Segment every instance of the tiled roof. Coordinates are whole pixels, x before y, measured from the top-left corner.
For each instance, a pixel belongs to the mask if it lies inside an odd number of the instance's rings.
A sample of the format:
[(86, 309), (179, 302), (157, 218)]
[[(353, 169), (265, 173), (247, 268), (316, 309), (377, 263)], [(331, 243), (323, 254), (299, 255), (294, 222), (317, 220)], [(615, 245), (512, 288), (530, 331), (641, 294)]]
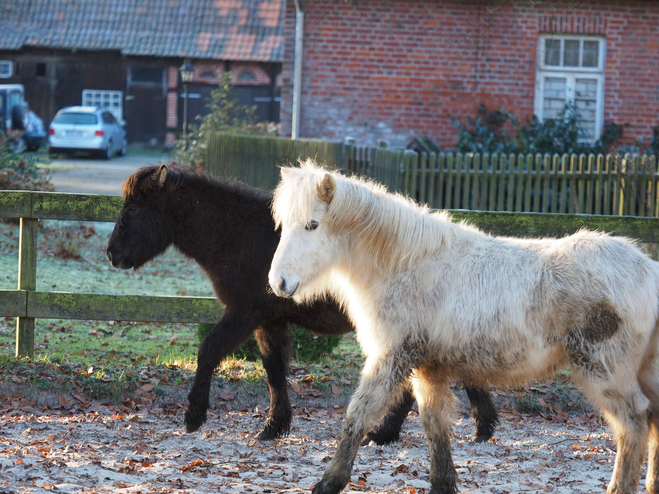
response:
[(0, 49), (18, 50), (24, 47), (37, 47), (91, 50), (119, 50), (126, 55), (279, 62), (283, 57), (284, 38), (283, 33), (285, 0), (0, 0)]

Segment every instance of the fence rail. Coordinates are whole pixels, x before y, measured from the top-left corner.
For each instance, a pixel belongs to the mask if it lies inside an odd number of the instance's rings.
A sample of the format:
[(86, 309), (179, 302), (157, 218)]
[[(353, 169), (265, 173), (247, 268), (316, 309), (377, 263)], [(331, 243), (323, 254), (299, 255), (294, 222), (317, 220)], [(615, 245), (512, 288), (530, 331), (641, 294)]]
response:
[[(222, 311), (213, 297), (174, 297), (94, 294), (36, 291), (38, 219), (64, 219), (86, 221), (115, 221), (121, 207), (121, 198), (109, 196), (39, 192), (14, 192), (0, 191), (0, 218), (20, 218), (19, 263), (18, 290), (0, 290), (0, 316), (17, 317), (16, 356), (32, 356), (34, 351), (34, 330), (36, 318), (52, 318), (98, 320), (123, 320), (165, 322), (211, 323), (217, 321)], [(452, 211), (455, 221), (465, 220), (493, 234), (516, 236), (561, 236), (573, 233), (582, 228), (591, 228), (631, 237), (647, 242), (659, 242), (659, 218), (591, 215), (505, 212), (486, 212), (458, 210)]]
[(92, 294), (36, 291), (37, 269), (37, 240), (39, 219), (49, 219), (115, 222), (122, 205), (121, 197), (22, 191), (0, 191), (0, 218), (20, 218), (18, 278), (18, 290), (0, 290), (0, 316), (17, 317), (16, 356), (33, 356), (35, 318), (87, 319), (92, 320), (126, 320), (164, 322), (210, 323), (218, 320), (222, 311), (214, 297), (180, 297)]
[(400, 191), (433, 208), (550, 213), (563, 213), (646, 216), (659, 217), (659, 174), (656, 157), (648, 155), (486, 155), (470, 154), (418, 154), (412, 151), (362, 147), (342, 143), (313, 140), (295, 140), (256, 136), (242, 136), (218, 133), (209, 137), (207, 168), (213, 175), (235, 177), (267, 190), (273, 190), (279, 179), (278, 166), (293, 163), (298, 159), (312, 158), (350, 173), (368, 176), (395, 191)]

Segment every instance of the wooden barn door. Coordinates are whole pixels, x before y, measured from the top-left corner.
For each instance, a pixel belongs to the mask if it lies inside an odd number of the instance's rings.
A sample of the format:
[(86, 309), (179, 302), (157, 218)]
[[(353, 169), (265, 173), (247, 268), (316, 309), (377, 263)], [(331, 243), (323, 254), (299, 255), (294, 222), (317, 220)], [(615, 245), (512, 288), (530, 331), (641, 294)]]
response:
[(144, 66), (136, 65), (129, 68), (127, 76), (127, 88), (124, 107), (124, 117), (126, 121), (127, 135), (129, 142), (137, 142), (160, 145), (164, 143), (166, 127), (166, 99), (165, 68), (160, 66)]

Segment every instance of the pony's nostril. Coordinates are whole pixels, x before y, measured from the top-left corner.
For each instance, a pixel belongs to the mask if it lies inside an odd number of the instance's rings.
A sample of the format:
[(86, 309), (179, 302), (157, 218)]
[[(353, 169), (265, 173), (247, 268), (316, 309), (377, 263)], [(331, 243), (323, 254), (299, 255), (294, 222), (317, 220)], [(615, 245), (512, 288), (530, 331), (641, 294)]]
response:
[(285, 279), (283, 278), (280, 279), (279, 287), (280, 291), (285, 292), (287, 287), (287, 284)]
[(106, 256), (110, 263), (112, 263), (112, 254), (110, 250), (108, 250), (110, 249), (106, 250)]

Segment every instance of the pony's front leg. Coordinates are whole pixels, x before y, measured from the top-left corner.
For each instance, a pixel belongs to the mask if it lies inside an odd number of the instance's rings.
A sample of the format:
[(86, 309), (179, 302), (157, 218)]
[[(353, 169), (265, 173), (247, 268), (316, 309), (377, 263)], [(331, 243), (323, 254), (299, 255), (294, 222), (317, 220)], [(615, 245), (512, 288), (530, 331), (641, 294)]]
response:
[(292, 414), (287, 391), (287, 377), (290, 358), (291, 338), (287, 323), (271, 322), (256, 331), (255, 335), (262, 357), (262, 362), (267, 375), (270, 394), (270, 413), (263, 431), (256, 437), (261, 440), (270, 440), (289, 434), (292, 418)]
[(403, 382), (407, 379), (411, 371), (410, 356), (401, 351), (380, 358), (368, 357), (359, 385), (352, 398), (348, 408), (345, 422), (337, 451), (325, 471), (321, 480), (313, 487), (313, 494), (337, 494), (347, 485), (350, 479), (353, 463), (359, 447), (367, 432), (371, 430), (384, 413), (393, 402), (399, 401), (404, 390)]
[(430, 446), (430, 458), (431, 462), (430, 475), (431, 489), (429, 494), (454, 494), (458, 492), (457, 485), (457, 476), (452, 458), (450, 441), (452, 420), (455, 406), (455, 397), (450, 388), (449, 380), (426, 369), (418, 369), (412, 380), (421, 418)]
[(257, 323), (252, 311), (245, 310), (238, 312), (227, 311), (220, 320), (204, 339), (199, 347), (197, 369), (191, 390), (188, 395), (189, 405), (185, 415), (186, 432), (190, 433), (198, 430), (206, 420), (212, 376), (215, 370), (224, 358), (234, 353), (237, 349), (255, 330)]

